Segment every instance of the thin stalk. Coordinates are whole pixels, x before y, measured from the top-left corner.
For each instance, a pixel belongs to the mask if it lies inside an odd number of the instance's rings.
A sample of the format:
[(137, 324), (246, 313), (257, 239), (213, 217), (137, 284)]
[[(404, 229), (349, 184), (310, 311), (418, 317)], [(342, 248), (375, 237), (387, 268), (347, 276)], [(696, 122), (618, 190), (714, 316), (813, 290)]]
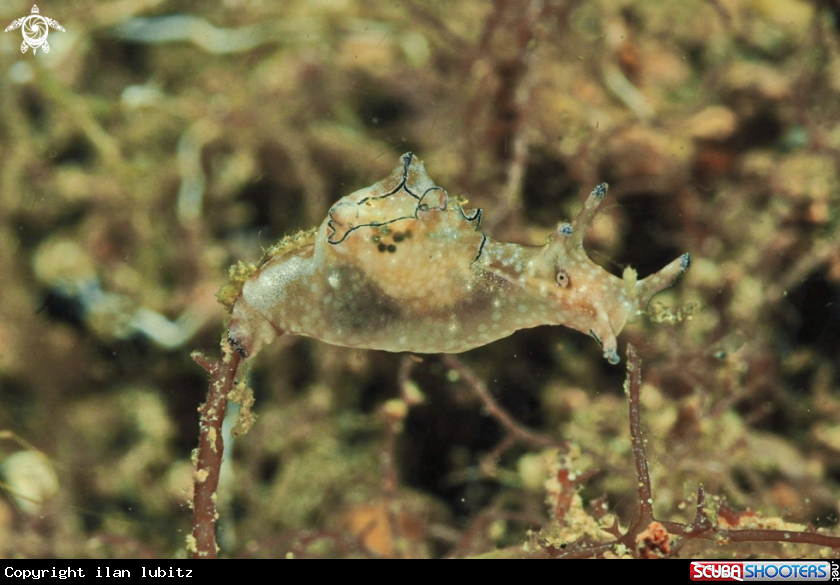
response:
[(189, 548), (193, 559), (211, 559), (216, 557), (219, 550), (216, 540), (216, 525), (219, 517), (217, 509), (217, 491), (224, 452), (222, 425), (227, 411), (228, 395), (234, 387), (235, 378), (241, 357), (223, 341), (221, 358), (215, 363), (210, 363), (200, 355), (194, 352), (192, 358), (210, 373), (210, 381), (206, 403), (200, 407), (200, 426), (199, 445), (194, 455), (195, 470), (194, 474), (193, 527)]

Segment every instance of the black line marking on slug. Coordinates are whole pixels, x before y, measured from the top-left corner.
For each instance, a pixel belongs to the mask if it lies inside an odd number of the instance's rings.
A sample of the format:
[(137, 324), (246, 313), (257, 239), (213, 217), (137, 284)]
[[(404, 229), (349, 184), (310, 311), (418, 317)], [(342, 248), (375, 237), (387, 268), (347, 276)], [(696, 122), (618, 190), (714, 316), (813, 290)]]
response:
[(327, 222), (328, 227), (333, 230), (333, 234), (328, 234), (327, 239), (328, 243), (335, 245), (342, 243), (352, 231), (365, 227), (381, 227), (389, 225), (398, 221), (417, 219), (411, 216), (406, 216), (383, 222), (374, 222), (367, 224), (362, 224), (358, 226), (355, 226), (346, 231), (343, 237), (338, 241), (332, 241), (332, 237), (336, 232), (335, 228), (332, 224), (332, 220)]
[(482, 235), (482, 240), (479, 247), (478, 252), (474, 259), (472, 260), (471, 265), (477, 261), (480, 257), (482, 253), (485, 244), (487, 240), (487, 236), (483, 234)]
[(394, 195), (401, 190), (403, 190), (412, 197), (419, 200), (420, 197), (412, 193), (409, 189), (405, 188), (407, 180), (407, 177), (414, 155), (410, 152), (405, 154), (401, 157), (403, 165), (402, 177), (398, 185), (391, 191), (380, 196), (362, 198), (356, 205), (361, 205), (372, 199), (374, 200), (386, 198)]
[(481, 208), (474, 209), (472, 216), (468, 216), (464, 211), (461, 205), (457, 204), (457, 209), (465, 220), (469, 222), (476, 222), (476, 228), (480, 227), (483, 211)]

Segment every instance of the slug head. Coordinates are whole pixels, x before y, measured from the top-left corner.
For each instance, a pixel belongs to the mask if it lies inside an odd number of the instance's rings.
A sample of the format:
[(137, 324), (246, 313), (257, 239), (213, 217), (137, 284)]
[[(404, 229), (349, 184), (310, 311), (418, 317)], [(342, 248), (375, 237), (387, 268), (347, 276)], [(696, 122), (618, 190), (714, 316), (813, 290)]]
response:
[(684, 254), (657, 272), (642, 280), (638, 279), (635, 270), (627, 268), (621, 278), (610, 274), (590, 260), (583, 247), (584, 236), (607, 192), (607, 184), (600, 184), (592, 191), (581, 210), (571, 223), (560, 223), (541, 252), (531, 264), (532, 284), (538, 286), (540, 294), (549, 296), (555, 304), (564, 324), (590, 335), (603, 346), (605, 359), (614, 364), (619, 362), (616, 337), (627, 322), (633, 322), (644, 313), (651, 298), (660, 291), (671, 286), (690, 266), (690, 254)]

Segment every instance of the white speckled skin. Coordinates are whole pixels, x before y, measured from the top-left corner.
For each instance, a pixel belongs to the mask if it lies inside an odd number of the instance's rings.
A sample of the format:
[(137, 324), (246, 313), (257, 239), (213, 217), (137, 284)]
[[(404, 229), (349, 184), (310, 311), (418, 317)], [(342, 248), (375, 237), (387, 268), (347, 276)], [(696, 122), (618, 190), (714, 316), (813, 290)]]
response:
[(583, 249), (583, 236), (606, 193), (606, 184), (594, 189), (571, 224), (561, 222), (543, 247), (497, 242), (479, 232), (481, 210), (466, 211), (430, 179), (421, 161), (408, 152), (387, 179), (340, 199), (331, 209), (313, 241), (268, 258), (245, 283), (233, 307), (228, 337), (232, 345), (246, 358), (283, 333), (308, 336), (341, 346), (422, 353), (458, 353), (486, 344), (521, 329), (546, 324), (564, 325), (592, 335), (603, 347), (605, 357), (612, 363), (618, 363), (616, 335), (645, 309), (652, 296), (672, 283), (690, 266), (688, 253), (642, 281), (637, 279), (634, 271), (628, 269), (622, 279), (611, 275), (590, 260)]

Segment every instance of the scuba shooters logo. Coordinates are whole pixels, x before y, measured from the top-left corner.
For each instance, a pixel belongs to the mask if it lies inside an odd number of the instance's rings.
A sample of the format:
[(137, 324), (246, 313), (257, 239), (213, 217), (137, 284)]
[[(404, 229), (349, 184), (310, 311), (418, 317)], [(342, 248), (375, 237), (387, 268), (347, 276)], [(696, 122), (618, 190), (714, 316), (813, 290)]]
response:
[(690, 568), (690, 580), (695, 581), (840, 581), (840, 565), (835, 561), (692, 561)]

